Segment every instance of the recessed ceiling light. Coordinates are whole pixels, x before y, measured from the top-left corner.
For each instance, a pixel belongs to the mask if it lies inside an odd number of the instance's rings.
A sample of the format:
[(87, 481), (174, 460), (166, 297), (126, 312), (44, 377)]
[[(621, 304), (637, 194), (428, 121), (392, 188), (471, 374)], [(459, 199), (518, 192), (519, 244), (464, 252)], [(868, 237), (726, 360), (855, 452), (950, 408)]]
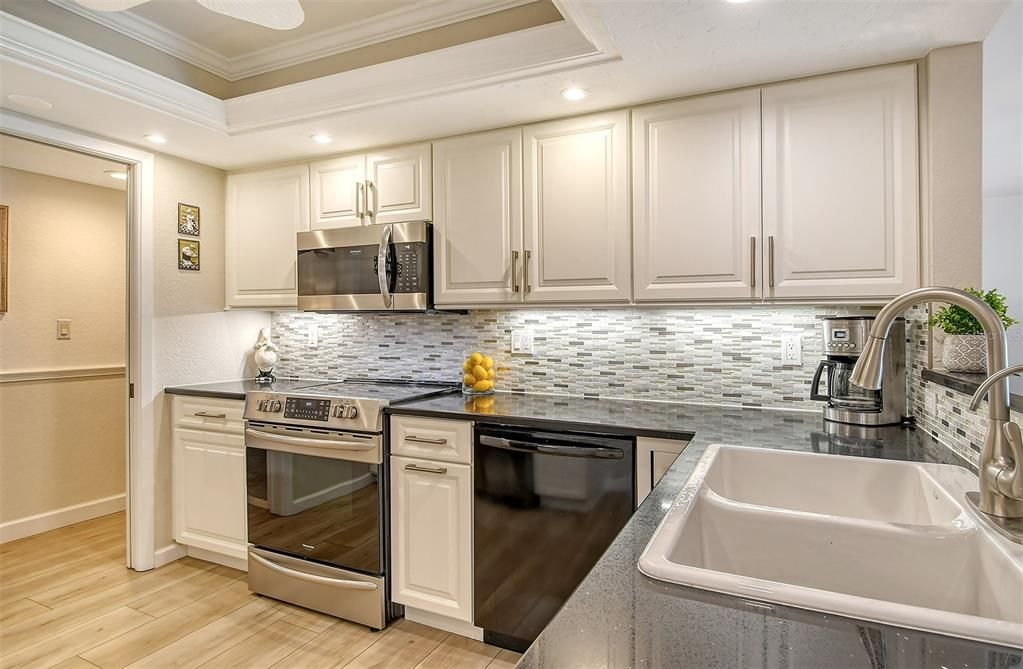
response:
[(561, 94), (566, 100), (575, 101), (585, 98), (588, 94), (587, 90), (580, 87), (574, 86), (562, 90)]
[(324, 133), (317, 133), (310, 136), (314, 142), (321, 144), (328, 144), (334, 141), (332, 137)]
[(156, 144), (162, 145), (167, 143), (167, 139), (163, 136), (159, 134), (145, 134), (145, 139), (151, 143)]
[(43, 111), (51, 109), (54, 106), (48, 101), (37, 97), (17, 94), (9, 94), (6, 100), (17, 106), (28, 109)]
[(114, 179), (125, 181), (127, 180), (128, 176), (126, 172), (114, 171), (111, 170), (104, 173)]

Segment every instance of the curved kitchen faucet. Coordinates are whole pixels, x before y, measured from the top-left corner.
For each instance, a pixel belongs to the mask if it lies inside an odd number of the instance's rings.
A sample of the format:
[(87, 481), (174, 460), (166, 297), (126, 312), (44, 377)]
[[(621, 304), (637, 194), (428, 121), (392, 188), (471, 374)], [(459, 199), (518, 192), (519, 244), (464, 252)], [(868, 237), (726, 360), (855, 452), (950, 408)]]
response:
[(970, 408), (976, 408), (985, 393), (989, 394), (988, 428), (979, 464), (980, 494), (968, 493), (967, 500), (981, 512), (981, 516), (995, 529), (1017, 542), (1023, 543), (1023, 443), (1019, 427), (1009, 420), (1009, 397), (1007, 376), (1021, 369), (1007, 366), (1005, 330), (1000, 317), (982, 300), (964, 291), (943, 287), (929, 287), (910, 291), (890, 301), (877, 315), (862, 353), (856, 363), (849, 382), (866, 389), (880, 389), (885, 347), (892, 323), (907, 309), (917, 304), (928, 302), (946, 302), (962, 307), (978, 319), (985, 333), (987, 345), (987, 368), (990, 376), (978, 389)]

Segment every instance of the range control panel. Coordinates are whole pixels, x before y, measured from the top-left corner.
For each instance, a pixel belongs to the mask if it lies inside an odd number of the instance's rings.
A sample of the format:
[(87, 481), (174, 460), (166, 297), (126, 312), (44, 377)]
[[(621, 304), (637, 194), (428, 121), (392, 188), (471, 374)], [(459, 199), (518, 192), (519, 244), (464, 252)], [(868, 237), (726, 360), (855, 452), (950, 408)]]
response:
[(287, 397), (285, 402), (284, 411), (284, 417), (288, 418), (304, 420), (327, 421), (330, 415), (331, 400), (327, 399), (315, 399), (309, 398)]

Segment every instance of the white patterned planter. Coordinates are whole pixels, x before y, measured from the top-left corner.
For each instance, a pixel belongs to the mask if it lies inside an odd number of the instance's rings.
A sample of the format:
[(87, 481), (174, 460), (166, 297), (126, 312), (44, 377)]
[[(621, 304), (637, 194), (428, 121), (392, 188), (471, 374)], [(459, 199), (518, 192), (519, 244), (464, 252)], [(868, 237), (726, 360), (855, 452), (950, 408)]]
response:
[(985, 335), (946, 335), (943, 345), (942, 361), (947, 370), (953, 372), (978, 373), (986, 373), (986, 366), (987, 348)]

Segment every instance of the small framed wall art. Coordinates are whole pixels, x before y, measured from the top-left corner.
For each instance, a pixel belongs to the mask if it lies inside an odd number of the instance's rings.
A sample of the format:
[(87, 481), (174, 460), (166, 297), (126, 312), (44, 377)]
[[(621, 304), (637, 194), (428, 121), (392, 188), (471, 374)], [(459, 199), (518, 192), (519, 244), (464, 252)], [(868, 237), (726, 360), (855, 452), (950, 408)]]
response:
[(200, 242), (197, 240), (192, 240), (178, 239), (178, 270), (185, 270), (196, 271), (200, 270)]
[(184, 235), (196, 237), (200, 237), (200, 209), (198, 206), (182, 203), (178, 203), (178, 233)]

